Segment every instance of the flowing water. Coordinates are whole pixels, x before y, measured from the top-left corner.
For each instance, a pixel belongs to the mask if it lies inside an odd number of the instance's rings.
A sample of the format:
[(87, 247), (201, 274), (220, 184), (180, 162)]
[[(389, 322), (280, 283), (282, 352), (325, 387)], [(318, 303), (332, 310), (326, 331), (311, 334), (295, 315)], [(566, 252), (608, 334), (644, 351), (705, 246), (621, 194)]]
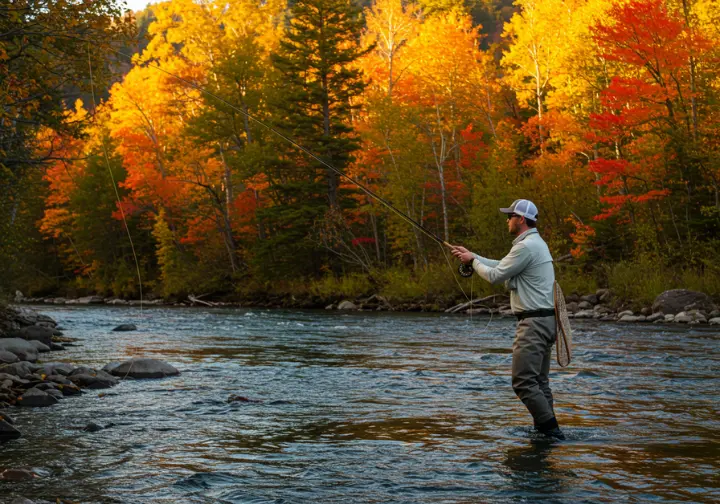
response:
[[(510, 388), (510, 373), (513, 320), (427, 314), (219, 309), (124, 308), (40, 307), (64, 327), (67, 335), (82, 338), (81, 345), (45, 358), (98, 367), (136, 355), (164, 359), (182, 371), (180, 376), (157, 380), (124, 381), (114, 388), (67, 398), (51, 408), (11, 410), (24, 437), (0, 446), (0, 467), (31, 467), (40, 477), (26, 483), (0, 482), (0, 502), (16, 495), (54, 501), (58, 498), (80, 502), (177, 503), (267, 503), (346, 502), (350, 503), (605, 502), (720, 502), (720, 394), (718, 330), (707, 327), (574, 323), (575, 361), (566, 370), (553, 365), (550, 383), (556, 395), (556, 411), (569, 440), (558, 443), (544, 442), (531, 432), (529, 416)], [(128, 333), (110, 332), (119, 323), (135, 323), (140, 330)], [(92, 433), (81, 430), (91, 421), (108, 428)], [(258, 402), (227, 403), (233, 393)]]

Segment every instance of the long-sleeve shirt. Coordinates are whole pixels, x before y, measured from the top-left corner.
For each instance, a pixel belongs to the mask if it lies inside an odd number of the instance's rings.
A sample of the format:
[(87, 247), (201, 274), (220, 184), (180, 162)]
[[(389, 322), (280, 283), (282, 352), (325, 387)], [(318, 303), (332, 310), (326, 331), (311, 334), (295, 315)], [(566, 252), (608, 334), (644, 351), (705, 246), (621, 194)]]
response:
[(536, 229), (532, 228), (515, 238), (510, 251), (501, 261), (485, 258), (476, 254), (472, 262), (472, 266), (477, 274), (492, 284), (505, 283), (510, 292), (510, 300), (511, 308), (514, 313), (554, 308), (553, 287), (555, 277), (552, 257), (546, 244)]

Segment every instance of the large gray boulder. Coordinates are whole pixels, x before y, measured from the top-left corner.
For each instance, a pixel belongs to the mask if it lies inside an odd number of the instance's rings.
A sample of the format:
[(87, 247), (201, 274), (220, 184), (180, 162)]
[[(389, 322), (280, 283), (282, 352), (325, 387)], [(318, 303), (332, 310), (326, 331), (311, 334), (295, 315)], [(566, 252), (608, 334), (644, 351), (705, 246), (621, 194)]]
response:
[(0, 351), (9, 352), (17, 356), (18, 360), (25, 361), (35, 362), (38, 357), (38, 350), (32, 342), (17, 338), (2, 338), (0, 341)]
[(14, 354), (5, 350), (0, 350), (0, 364), (7, 364), (17, 362), (19, 361), (18, 357)]
[(162, 378), (168, 376), (172, 376), (181, 374), (176, 368), (169, 364), (159, 360), (147, 358), (137, 358), (115, 365), (110, 365), (105, 368), (111, 374), (118, 377), (145, 378)]
[(664, 292), (657, 297), (654, 302), (652, 308), (652, 312), (661, 312), (675, 315), (683, 311), (688, 307), (688, 309), (696, 309), (700, 310), (711, 311), (716, 308), (711, 299), (708, 295), (701, 292), (683, 289), (672, 289)]
[(16, 376), (20, 378), (26, 378), (32, 374), (40, 368), (37, 366), (26, 361), (23, 361), (10, 364), (0, 365), (0, 373), (5, 373), (9, 375)]
[(342, 300), (338, 305), (337, 309), (340, 310), (356, 310), (359, 308), (353, 302), (346, 300)]
[(54, 331), (52, 328), (39, 326), (28, 326), (13, 332), (10, 335), (11, 337), (20, 338), (27, 340), (39, 341), (48, 347), (50, 347), (52, 342), (52, 338)]
[(36, 388), (31, 388), (23, 393), (21, 397), (18, 398), (17, 405), (27, 407), (44, 407), (53, 405), (58, 403), (58, 399), (52, 395)]
[(31, 343), (36, 349), (39, 353), (43, 353), (50, 352), (51, 348), (48, 346), (39, 341), (35, 340), (28, 340), (28, 343)]
[(51, 362), (42, 364), (41, 370), (43, 374), (48, 375), (59, 375), (66, 376), (72, 373), (76, 368), (70, 364), (64, 363)]

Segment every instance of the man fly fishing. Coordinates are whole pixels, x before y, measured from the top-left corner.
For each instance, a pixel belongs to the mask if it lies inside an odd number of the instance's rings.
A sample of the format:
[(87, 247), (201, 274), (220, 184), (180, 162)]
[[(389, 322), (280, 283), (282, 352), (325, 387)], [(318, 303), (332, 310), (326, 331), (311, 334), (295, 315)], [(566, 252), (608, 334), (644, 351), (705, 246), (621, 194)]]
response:
[(535, 428), (546, 436), (562, 440), (566, 439), (557, 422), (553, 408), (553, 398), (549, 383), (549, 376), (552, 348), (556, 338), (556, 324), (553, 293), (554, 285), (554, 273), (553, 260), (547, 245), (536, 229), (538, 214), (537, 207), (530, 200), (518, 199), (508, 208), (500, 208), (501, 213), (507, 214), (509, 232), (516, 237), (509, 253), (501, 261), (489, 259), (473, 253), (461, 246), (453, 246), (452, 253), (464, 264), (471, 267), (480, 276), (492, 284), (503, 282), (510, 291), (511, 308), (518, 320), (513, 346), (512, 371), (512, 385), (515, 392), (533, 416)]

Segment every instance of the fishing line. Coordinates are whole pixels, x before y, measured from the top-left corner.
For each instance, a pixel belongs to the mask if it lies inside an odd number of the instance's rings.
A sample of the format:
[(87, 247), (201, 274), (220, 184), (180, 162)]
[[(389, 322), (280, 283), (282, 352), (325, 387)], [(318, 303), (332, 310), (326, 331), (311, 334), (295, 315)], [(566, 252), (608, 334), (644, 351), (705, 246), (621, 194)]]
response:
[[(118, 205), (131, 248), (136, 267), (140, 296), (140, 310), (142, 315), (143, 307), (143, 297), (142, 282), (139, 264), (131, 234), (127, 222), (118, 191), (117, 184), (111, 169), (104, 135), (101, 131), (101, 143), (105, 161), (112, 183)], [(87, 47), (91, 93), (93, 102), (94, 113), (97, 113), (97, 106), (94, 88), (94, 84), (89, 43)]]

